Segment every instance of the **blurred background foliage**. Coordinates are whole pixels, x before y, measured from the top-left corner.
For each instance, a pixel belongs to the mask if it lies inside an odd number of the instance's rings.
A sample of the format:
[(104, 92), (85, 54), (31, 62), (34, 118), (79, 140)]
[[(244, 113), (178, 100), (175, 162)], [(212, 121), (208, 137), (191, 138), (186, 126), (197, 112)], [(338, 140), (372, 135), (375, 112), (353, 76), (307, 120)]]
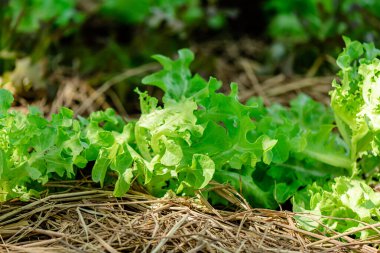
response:
[[(150, 56), (157, 53), (172, 56), (180, 48), (189, 47), (197, 52), (198, 59), (194, 69), (204, 76), (214, 75), (226, 82), (233, 80), (254, 83), (256, 79), (261, 83), (280, 74), (288, 78), (295, 76), (320, 76), (333, 74), (336, 69), (334, 59), (342, 46), (342, 34), (355, 39), (378, 44), (380, 28), (380, 0), (254, 0), (102, 0), (0, 0), (1, 17), (0, 48), (0, 85), (9, 89), (20, 98), (18, 103), (38, 101), (47, 108), (46, 112), (53, 112), (55, 107), (62, 105), (78, 108), (78, 113), (84, 113), (110, 106), (116, 107), (120, 114), (137, 113), (136, 98), (132, 90), (140, 83), (141, 77), (158, 66), (150, 64)], [(84, 108), (82, 102), (101, 105)], [(260, 91), (254, 90), (251, 95), (260, 95)], [(68, 93), (69, 85), (74, 85)]]
[(294, 57), (295, 53), (299, 57), (308, 58), (313, 60), (326, 54), (335, 57), (341, 49), (342, 43), (342, 34), (357, 40), (369, 42), (375, 42), (379, 41), (380, 22), (380, 1), (376, 0), (292, 0), (288, 1), (278, 0), (270, 0), (265, 3), (264, 8), (267, 12), (270, 20), (267, 30), (269, 37), (273, 39), (272, 52), (277, 58), (281, 58), (286, 54)]

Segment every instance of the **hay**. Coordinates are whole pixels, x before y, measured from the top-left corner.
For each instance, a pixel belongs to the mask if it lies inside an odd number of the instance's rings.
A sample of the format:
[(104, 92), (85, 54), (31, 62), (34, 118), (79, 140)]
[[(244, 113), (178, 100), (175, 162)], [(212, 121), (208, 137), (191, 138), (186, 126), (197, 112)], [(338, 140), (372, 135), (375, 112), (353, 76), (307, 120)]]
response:
[(60, 182), (49, 186), (62, 188), (67, 187), (71, 190), (57, 194), (48, 194), (43, 198), (26, 203), (17, 201), (4, 203), (0, 206), (0, 252), (112, 252), (277, 252), (354, 252), (373, 253), (378, 252), (373, 246), (380, 243), (380, 234), (365, 241), (352, 239), (348, 236), (355, 232), (335, 235), (328, 237), (322, 234), (303, 230), (295, 226), (294, 213), (286, 211), (276, 211), (261, 209), (252, 209), (232, 190), (224, 186), (214, 186), (217, 191), (240, 206), (236, 211), (215, 210), (202, 197), (194, 198), (175, 197), (170, 195), (159, 199), (137, 191), (130, 191), (124, 198), (113, 198), (110, 191), (82, 187), (76, 183)]

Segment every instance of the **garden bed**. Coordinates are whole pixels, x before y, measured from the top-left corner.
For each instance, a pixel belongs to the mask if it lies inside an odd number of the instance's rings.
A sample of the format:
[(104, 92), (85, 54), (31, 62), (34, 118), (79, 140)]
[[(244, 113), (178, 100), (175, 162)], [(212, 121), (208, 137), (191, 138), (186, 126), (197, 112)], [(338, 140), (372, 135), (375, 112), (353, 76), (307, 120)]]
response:
[(16, 0), (3, 2), (0, 60), (0, 252), (370, 252), (380, 252), (380, 61), (379, 39), (380, 6), (374, 1), (301, 1), (258, 0), (247, 3), (210, 0), (152, 1), (148, 0), (104, 1), (62, 0), (53, 5), (36, 0), (25, 3)]
[[(219, 192), (240, 206), (234, 211), (215, 210), (203, 199), (168, 196), (159, 199), (132, 189), (124, 198), (114, 198), (111, 191), (98, 190), (79, 182), (59, 182), (50, 184), (49, 188), (66, 188), (70, 190), (57, 194), (48, 194), (43, 198), (25, 203), (15, 201), (3, 203), (0, 207), (0, 252), (112, 252), (273, 252), (352, 252), (375, 253), (379, 251), (370, 245), (379, 244), (380, 232), (374, 237), (363, 240), (354, 240), (348, 236), (359, 230), (342, 234), (332, 231), (330, 235), (308, 231), (298, 228), (292, 212), (250, 208), (232, 189), (218, 185)], [(371, 229), (370, 225), (359, 229)], [(372, 226), (374, 230), (379, 226)]]

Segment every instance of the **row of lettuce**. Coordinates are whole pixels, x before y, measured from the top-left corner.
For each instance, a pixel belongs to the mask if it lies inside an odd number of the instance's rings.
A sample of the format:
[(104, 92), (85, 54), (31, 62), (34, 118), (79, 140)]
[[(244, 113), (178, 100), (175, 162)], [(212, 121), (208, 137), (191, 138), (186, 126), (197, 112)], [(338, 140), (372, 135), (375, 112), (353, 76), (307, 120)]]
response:
[[(74, 118), (71, 109), (63, 108), (49, 120), (44, 118), (37, 108), (30, 108), (28, 114), (10, 110), (13, 99), (11, 93), (4, 89), (0, 89), (0, 202), (15, 198), (26, 200), (38, 193), (48, 181), (75, 178), (90, 172), (93, 181), (105, 185), (115, 185), (114, 195), (119, 197), (124, 195), (133, 183), (140, 184), (152, 194), (160, 197), (171, 191), (179, 195), (193, 196), (197, 190), (206, 189), (203, 193), (213, 204), (228, 204), (226, 200), (207, 188), (211, 180), (232, 185), (254, 206), (275, 209), (291, 198), (294, 211), (312, 213), (316, 218), (298, 217), (299, 224), (308, 229), (334, 229), (341, 232), (380, 221), (380, 193), (373, 190), (379, 184), (380, 76), (380, 51), (371, 44), (364, 44), (345, 38), (346, 47), (337, 59), (340, 81), (334, 81), (331, 93), (331, 107), (327, 107), (302, 94), (290, 103), (289, 108), (276, 104), (269, 107), (264, 106), (261, 98), (252, 98), (245, 104), (239, 103), (237, 84), (231, 84), (231, 92), (227, 95), (218, 91), (222, 84), (213, 77), (208, 82), (200, 76), (192, 74), (189, 67), (195, 56), (189, 49), (180, 50), (178, 59), (173, 60), (161, 55), (153, 56), (164, 68), (143, 79), (143, 84), (157, 86), (165, 92), (161, 103), (156, 98), (138, 90), (142, 114), (138, 120), (126, 122), (111, 109), (93, 113), (87, 118)], [(363, 238), (368, 237), (372, 231), (365, 230), (356, 234)], [(347, 219), (332, 219), (325, 216), (334, 216)]]

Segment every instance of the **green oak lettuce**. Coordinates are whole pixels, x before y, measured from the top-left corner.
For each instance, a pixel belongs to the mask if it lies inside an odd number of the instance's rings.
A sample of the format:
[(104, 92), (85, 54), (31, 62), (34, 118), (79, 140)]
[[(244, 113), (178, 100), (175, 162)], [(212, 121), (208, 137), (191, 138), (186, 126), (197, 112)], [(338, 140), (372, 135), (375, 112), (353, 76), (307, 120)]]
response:
[[(141, 115), (138, 120), (126, 121), (111, 109), (92, 113), (89, 117), (74, 119), (72, 110), (64, 108), (47, 120), (35, 107), (26, 114), (9, 110), (14, 98), (8, 91), (0, 89), (0, 201), (16, 198), (27, 200), (51, 180), (75, 178), (80, 170), (101, 186), (114, 185), (114, 196), (122, 197), (135, 182), (153, 195), (161, 197), (170, 192), (185, 196), (194, 196), (199, 189), (208, 189), (212, 180), (233, 186), (252, 206), (275, 209), (292, 198), (294, 211), (347, 218), (351, 220), (319, 219), (327, 227), (340, 231), (347, 231), (365, 222), (372, 223), (379, 221), (379, 195), (368, 186), (379, 182), (380, 104), (380, 68), (379, 51), (371, 44), (363, 44), (345, 38), (346, 47), (337, 60), (340, 80), (333, 83), (334, 89), (331, 93), (331, 107), (327, 107), (302, 94), (290, 102), (290, 107), (274, 104), (265, 108), (261, 98), (251, 98), (246, 104), (240, 103), (237, 83), (232, 83), (228, 94), (220, 93), (221, 82), (214, 78), (207, 80), (190, 72), (190, 65), (195, 56), (189, 49), (180, 49), (178, 58), (173, 60), (161, 55), (154, 56), (164, 68), (144, 78), (143, 84), (155, 86), (164, 91), (162, 102), (145, 92), (137, 91), (140, 99)], [(308, 229), (322, 229), (319, 223), (303, 217), (298, 220), (300, 225)], [(225, 200), (215, 194), (203, 191), (213, 204), (226, 204)], [(367, 236), (365, 231), (358, 236)]]
[[(102, 185), (115, 183), (115, 196), (122, 196), (130, 187), (133, 182), (138, 182), (154, 195), (162, 196), (169, 190), (181, 195), (194, 195), (195, 190), (205, 188), (212, 179), (222, 183), (229, 183), (241, 192), (253, 206), (275, 208), (288, 199), (300, 188), (317, 178), (323, 178), (344, 173), (348, 166), (345, 156), (346, 149), (335, 135), (329, 135), (333, 127), (330, 112), (305, 96), (294, 101), (290, 110), (278, 105), (264, 109), (258, 100), (245, 105), (239, 102), (237, 84), (231, 84), (231, 92), (227, 95), (220, 92), (221, 83), (213, 77), (207, 81), (198, 75), (192, 75), (189, 67), (195, 56), (189, 49), (179, 50), (179, 59), (173, 60), (159, 55), (154, 57), (163, 65), (163, 69), (143, 79), (143, 83), (161, 88), (165, 93), (162, 106), (158, 106), (158, 100), (139, 90), (142, 116), (134, 122), (125, 122), (112, 109), (93, 113), (87, 118), (73, 119), (73, 112), (64, 108), (49, 121), (33, 110), (26, 115), (8, 110), (14, 98), (7, 92), (1, 89), (2, 101), (0, 106), (1, 120), (0, 144), (4, 147), (0, 155), (3, 164), (0, 176), (3, 183), (3, 199), (15, 197), (14, 189), (20, 186), (26, 189), (34, 184), (41, 185), (55, 178), (73, 178), (79, 169), (91, 169), (92, 180)], [(312, 124), (318, 114), (323, 115), (322, 120)], [(16, 172), (20, 174), (18, 179), (12, 175)]]
[(354, 162), (368, 155), (375, 156), (379, 155), (380, 106), (380, 79), (379, 75), (380, 71), (380, 60), (376, 57), (380, 55), (380, 51), (375, 48), (373, 44), (365, 44), (345, 38), (346, 47), (337, 59), (337, 64), (341, 69), (339, 73), (340, 80), (332, 82), (334, 88), (331, 94), (331, 106), (334, 112), (338, 128), (350, 150), (350, 159)]
[[(380, 219), (380, 193), (375, 192), (369, 185), (379, 184), (380, 174), (379, 168), (380, 160), (379, 156), (380, 134), (380, 61), (378, 57), (380, 52), (374, 45), (352, 41), (348, 38), (344, 38), (346, 47), (336, 60), (340, 70), (339, 74), (340, 79), (333, 82), (334, 88), (331, 92), (331, 105), (339, 132), (348, 148), (348, 157), (351, 161), (351, 172), (349, 177), (339, 177), (332, 181), (318, 184), (314, 183), (307, 186), (305, 190), (296, 193), (293, 199), (293, 210), (297, 212), (307, 212), (317, 215), (314, 219), (301, 217), (297, 220), (303, 228), (324, 230), (323, 225), (340, 232), (344, 232), (368, 224), (378, 223)], [(366, 230), (356, 234), (362, 238), (367, 237), (370, 232)], [(319, 215), (336, 217), (342, 219), (326, 218)]]
[[(338, 177), (324, 185), (313, 183), (301, 191), (296, 193), (292, 201), (294, 211), (311, 213), (313, 215), (302, 215), (296, 216), (298, 223), (304, 228), (308, 230), (313, 230), (317, 229), (323, 231), (329, 232), (330, 229), (343, 233), (370, 224), (377, 224), (380, 220), (380, 193), (375, 191), (362, 180), (352, 179), (345, 177)], [(365, 238), (377, 232), (369, 230), (363, 230), (354, 234), (361, 238)]]
[(64, 177), (72, 178), (75, 174), (74, 167), (84, 147), (84, 143), (81, 140), (81, 132), (80, 123), (72, 118), (74, 112), (63, 107), (58, 114), (53, 115), (51, 121), (44, 119), (38, 110), (31, 108), (29, 114), (26, 115), (15, 111), (9, 111), (13, 98), (10, 92), (4, 90), (0, 90), (0, 108), (1, 112), (0, 119), (0, 143), (1, 147), (0, 154), (0, 189), (0, 200), (3, 201), (10, 198), (19, 197), (26, 199), (30, 196), (28, 188), (33, 189), (32, 185), (45, 183), (52, 177)]
[(140, 93), (140, 101), (144, 110), (140, 118), (135, 124), (134, 133), (137, 148), (136, 150), (139, 155), (134, 155), (138, 161), (138, 167), (145, 171), (150, 173), (149, 178), (145, 177), (145, 181), (140, 178), (140, 183), (144, 184), (151, 193), (158, 196), (162, 196), (170, 189), (178, 194), (187, 193), (194, 194), (194, 190), (203, 188), (209, 183), (213, 176), (215, 168), (214, 162), (207, 155), (199, 153), (189, 154), (185, 154), (185, 150), (191, 149), (194, 141), (202, 135), (205, 127), (197, 123), (197, 119), (193, 112), (197, 109), (197, 105), (194, 101), (188, 100), (183, 100), (176, 102), (167, 101), (162, 108), (156, 106), (157, 103), (145, 93)]
[[(179, 57), (176, 61), (163, 56), (154, 56), (163, 66), (163, 70), (144, 78), (143, 83), (161, 88), (165, 93), (163, 99), (164, 109), (151, 110), (157, 102), (143, 95), (142, 101), (147, 101), (140, 107), (147, 108), (136, 125), (135, 133), (140, 152), (146, 159), (159, 163), (161, 158), (154, 159), (152, 153), (160, 156), (160, 148), (168, 150), (168, 139), (177, 138), (181, 134), (181, 140), (170, 144), (172, 148), (177, 144), (176, 153), (171, 152), (171, 157), (190, 165), (193, 155), (203, 154), (213, 161), (215, 168), (213, 179), (221, 183), (229, 183), (242, 193), (253, 206), (275, 208), (286, 201), (299, 189), (316, 180), (351, 174), (352, 161), (348, 157), (348, 147), (338, 135), (332, 132), (335, 127), (332, 111), (304, 95), (293, 101), (290, 109), (277, 105), (265, 109), (258, 99), (252, 99), (245, 105), (239, 102), (237, 84), (231, 84), (231, 91), (228, 95), (218, 92), (222, 84), (214, 78), (206, 81), (197, 75), (192, 75), (189, 67), (194, 57), (191, 51), (184, 49), (179, 51)], [(165, 119), (171, 111), (176, 112), (175, 120)], [(195, 131), (195, 124), (202, 128), (202, 131)], [(189, 134), (191, 142), (186, 138), (182, 132)], [(156, 136), (158, 132), (161, 139), (159, 143)], [(190, 117), (193, 127), (189, 127)], [(219, 202), (212, 198), (211, 202)], [(191, 104), (193, 109), (188, 109)]]

